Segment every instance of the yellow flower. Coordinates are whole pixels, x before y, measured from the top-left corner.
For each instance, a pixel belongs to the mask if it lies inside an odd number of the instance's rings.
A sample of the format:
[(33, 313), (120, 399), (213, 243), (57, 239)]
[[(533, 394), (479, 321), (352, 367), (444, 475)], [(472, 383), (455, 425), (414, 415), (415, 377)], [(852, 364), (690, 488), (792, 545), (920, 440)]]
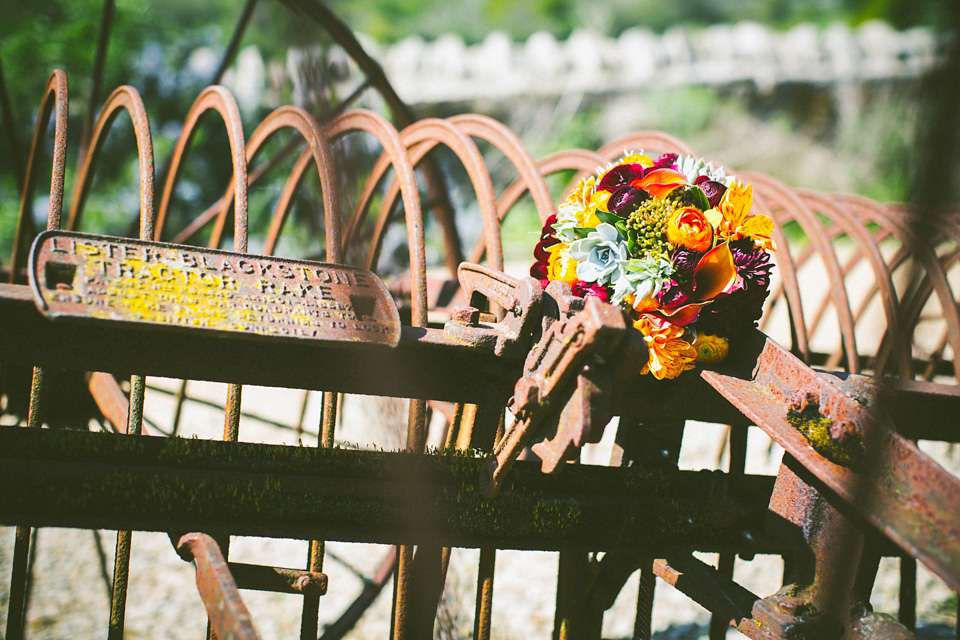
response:
[(696, 351), (696, 361), (702, 363), (718, 363), (725, 359), (729, 350), (729, 346), (728, 341), (724, 338), (719, 336), (703, 334), (699, 334), (693, 345)]
[(656, 379), (671, 379), (676, 377), (684, 371), (693, 369), (697, 352), (691, 344), (683, 339), (684, 330), (667, 322), (647, 316), (641, 316), (640, 320), (634, 321), (634, 327), (641, 332), (648, 347), (648, 361), (641, 370), (641, 374), (651, 373)]
[(718, 236), (726, 240), (734, 240), (744, 237), (750, 237), (757, 245), (767, 249), (775, 249), (771, 237), (773, 230), (773, 221), (767, 216), (762, 214), (758, 215), (750, 215), (753, 191), (751, 186), (735, 181), (728, 188), (721, 199), (719, 205), (721, 217), (715, 218)]
[(624, 156), (614, 164), (639, 164), (645, 167), (649, 167), (653, 165), (653, 162), (649, 156), (638, 153), (631, 153)]
[(570, 257), (568, 245), (560, 243), (552, 246), (547, 249), (549, 253), (547, 278), (552, 281), (560, 281), (572, 284), (578, 280), (576, 272), (577, 261)]
[(590, 176), (579, 181), (568, 196), (566, 202), (574, 207), (577, 224), (581, 227), (596, 228), (601, 222), (596, 215), (597, 206), (605, 206), (610, 194), (604, 192), (596, 193), (596, 176)]

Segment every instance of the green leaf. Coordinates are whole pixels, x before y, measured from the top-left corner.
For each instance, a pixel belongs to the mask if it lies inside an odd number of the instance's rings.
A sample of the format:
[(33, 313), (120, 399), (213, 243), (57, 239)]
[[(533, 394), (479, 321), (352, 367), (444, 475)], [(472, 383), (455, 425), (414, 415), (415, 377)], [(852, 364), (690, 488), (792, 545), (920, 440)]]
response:
[(617, 223), (622, 221), (623, 219), (619, 216), (613, 213), (602, 211), (597, 209), (595, 213), (598, 218), (603, 222), (616, 226)]
[(594, 229), (589, 227), (577, 227), (573, 228), (574, 234), (579, 238), (585, 238), (589, 233), (594, 231)]
[(682, 202), (687, 206), (695, 207), (701, 211), (706, 211), (711, 207), (708, 199), (703, 191), (699, 186), (692, 185), (685, 188), (682, 198)]

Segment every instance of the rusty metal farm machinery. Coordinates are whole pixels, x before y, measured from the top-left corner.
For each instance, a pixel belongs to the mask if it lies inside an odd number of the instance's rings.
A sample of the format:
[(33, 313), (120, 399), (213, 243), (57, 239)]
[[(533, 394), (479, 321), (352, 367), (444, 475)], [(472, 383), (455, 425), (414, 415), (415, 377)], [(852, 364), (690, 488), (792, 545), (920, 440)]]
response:
[[(544, 221), (554, 207), (546, 176), (593, 170), (629, 148), (689, 152), (682, 142), (661, 133), (638, 133), (593, 152), (570, 150), (535, 161), (513, 133), (489, 118), (471, 115), (394, 124), (368, 110), (347, 110), (322, 124), (301, 107), (280, 107), (247, 135), (230, 92), (214, 85), (202, 92), (188, 113), (156, 201), (151, 130), (137, 90), (120, 86), (102, 105), (78, 165), (70, 210), (64, 215), (67, 79), (54, 71), (43, 99), (26, 170), (16, 245), (0, 289), (0, 364), (29, 390), (20, 396), (8, 385), (6, 412), (23, 414), (20, 425), (0, 427), (0, 524), (17, 526), (5, 637), (22, 638), (31, 526), (118, 529), (108, 636), (122, 638), (131, 537), (138, 531), (168, 532), (175, 552), (195, 564), (197, 586), (217, 638), (259, 637), (238, 589), (273, 590), (302, 597), (301, 638), (316, 638), (322, 595), (339, 588), (323, 572), (325, 540), (395, 544), (365, 592), (324, 637), (340, 637), (379, 589), (393, 579), (393, 638), (430, 638), (452, 546), (480, 549), (473, 637), (489, 638), (498, 548), (559, 552), (554, 638), (599, 638), (603, 617), (630, 576), (640, 572), (634, 635), (650, 637), (653, 582), (659, 577), (713, 613), (710, 638), (722, 638), (731, 625), (750, 638), (912, 638), (917, 560), (955, 592), (960, 590), (960, 480), (920, 450), (916, 440), (956, 442), (960, 391), (932, 380), (959, 377), (960, 321), (951, 277), (958, 268), (960, 225), (954, 213), (920, 219), (911, 208), (791, 189), (766, 176), (751, 174), (757, 206), (776, 220), (778, 280), (760, 328), (784, 335), (785, 347), (758, 331), (722, 366), (663, 383), (638, 377), (646, 351), (618, 308), (505, 273), (499, 223), (526, 196)], [(124, 110), (133, 123), (140, 169), (139, 239), (81, 233), (81, 218), (103, 140)], [(157, 437), (144, 432), (145, 376), (228, 382), (222, 440)], [(315, 448), (243, 442), (240, 426), (243, 384), (322, 392), (322, 417)], [(233, 178), (223, 197), (180, 233), (167, 227), (169, 207), (196, 129), (213, 110), (226, 127)], [(436, 188), (434, 170), (418, 173), (437, 146), (449, 148), (466, 171), (481, 219), (482, 237), (465, 253), (447, 207), (435, 207), (445, 246), (447, 278), (427, 277), (423, 191)], [(410, 398), (405, 452), (354, 450), (335, 446), (339, 392)], [(297, 132), (296, 158), (256, 255), (248, 253), (248, 191), (265, 172), (260, 150), (282, 129)], [(321, 187), (322, 237), (313, 249), (323, 262), (275, 257), (296, 190), (313, 171)], [(704, 422), (729, 425), (727, 471), (684, 471), (676, 465), (683, 437)], [(285, 569), (228, 561), (230, 535), (309, 539), (308, 559), (292, 558)], [(357, 135), (372, 139), (381, 153), (365, 175), (354, 208), (342, 209), (337, 144)], [(784, 557), (782, 589), (756, 595), (733, 580), (734, 560), (761, 554)], [(881, 556), (901, 558), (900, 620), (871, 612), (868, 602)], [(745, 473), (747, 432), (757, 426), (786, 451), (777, 477)], [(30, 210), (50, 120), (54, 135), (47, 231), (34, 233)], [(377, 274), (385, 234), (402, 228), (410, 271), (387, 289)], [(80, 392), (107, 433), (56, 427), (78, 404)], [(580, 447), (600, 441), (605, 429), (617, 429), (607, 466), (578, 464)], [(496, 193), (480, 149), (496, 152), (512, 166), (514, 181)], [(442, 448), (427, 452), (427, 414), (444, 413)], [(203, 228), (209, 229), (208, 249), (186, 244)], [(823, 286), (801, 286), (801, 274), (818, 273)], [(719, 552), (715, 567), (692, 553)], [(233, 250), (219, 247), (232, 234)]]

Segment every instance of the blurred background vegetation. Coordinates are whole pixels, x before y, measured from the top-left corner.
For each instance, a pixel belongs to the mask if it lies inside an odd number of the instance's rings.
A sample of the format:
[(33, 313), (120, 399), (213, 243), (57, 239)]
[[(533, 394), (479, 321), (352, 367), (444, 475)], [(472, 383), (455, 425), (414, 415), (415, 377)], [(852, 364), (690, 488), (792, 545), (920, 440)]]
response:
[[(801, 95), (766, 96), (693, 87), (651, 93), (644, 98), (645, 127), (662, 129), (683, 139), (702, 154), (727, 165), (765, 171), (791, 184), (826, 191), (855, 191), (880, 200), (904, 200), (908, 189), (917, 106), (916, 91), (891, 90), (864, 102), (851, 127), (816, 119), (817, 111), (806, 108)], [(480, 42), (492, 31), (501, 30), (518, 42), (538, 31), (548, 31), (560, 40), (582, 27), (613, 37), (637, 25), (658, 32), (677, 26), (696, 27), (750, 20), (783, 30), (807, 21), (820, 26), (839, 21), (853, 26), (878, 18), (898, 29), (920, 26), (942, 31), (956, 9), (946, 0), (686, 0), (668, 3), (657, 0), (335, 0), (327, 4), (353, 29), (386, 46), (414, 34), (429, 40), (452, 32), (468, 43)], [(211, 78), (245, 3), (239, 0), (117, 0), (100, 101), (119, 84), (132, 84), (142, 95), (152, 123), (158, 173), (167, 158), (189, 105)], [(13, 111), (13, 126), (21, 152), (25, 157), (45, 81), (53, 68), (65, 68), (70, 78), (71, 116), (67, 201), (69, 197), (99, 29), (102, 3), (61, 0), (13, 0), (6, 4), (0, 27), (0, 60)], [(110, 134), (87, 209), (85, 229), (125, 234), (137, 209), (137, 172), (130, 127), (120, 125)], [(524, 130), (543, 113), (534, 109), (527, 121), (510, 119), (512, 114), (491, 112), (515, 127), (537, 156), (562, 148), (594, 148), (609, 140), (610, 130), (599, 104), (584, 101), (571, 116), (539, 129), (539, 136)], [(266, 60), (284, 60), (288, 48), (326, 42), (318, 26), (294, 15), (280, 2), (260, 0), (241, 46), (255, 45)], [(199, 210), (216, 200), (229, 178), (229, 165), (208, 159), (202, 149), (223, 147), (225, 139), (218, 131), (202, 131), (194, 144), (189, 172), (177, 191), (181, 202), (199, 202)], [(18, 191), (9, 140), (0, 136), (0, 263), (9, 255), (18, 207)], [(243, 112), (248, 135), (268, 110), (265, 106)], [(42, 226), (46, 181), (40, 179), (35, 216)], [(200, 50), (215, 54), (206, 66), (195, 57)], [(451, 115), (442, 108), (418, 115)], [(268, 200), (278, 187), (256, 196)], [(289, 87), (277, 100), (290, 101)]]

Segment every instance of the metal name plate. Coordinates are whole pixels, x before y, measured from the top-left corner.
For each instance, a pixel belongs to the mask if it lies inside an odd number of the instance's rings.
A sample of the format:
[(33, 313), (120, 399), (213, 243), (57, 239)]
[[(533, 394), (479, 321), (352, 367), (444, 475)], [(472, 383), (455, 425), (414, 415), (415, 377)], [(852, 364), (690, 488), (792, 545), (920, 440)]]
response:
[(46, 231), (37, 237), (30, 251), (29, 278), (39, 310), (52, 319), (69, 318), (148, 324), (174, 328), (335, 342), (363, 342), (397, 346), (400, 334), (399, 311), (382, 281), (373, 272), (353, 266), (276, 258), (74, 232)]

